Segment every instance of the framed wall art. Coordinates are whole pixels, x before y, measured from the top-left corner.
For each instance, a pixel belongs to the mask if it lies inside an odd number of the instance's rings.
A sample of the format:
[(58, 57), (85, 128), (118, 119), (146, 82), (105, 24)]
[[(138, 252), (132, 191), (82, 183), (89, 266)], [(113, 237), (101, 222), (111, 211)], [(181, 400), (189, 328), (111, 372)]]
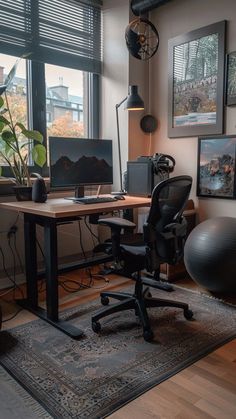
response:
[(223, 135), (225, 136), (200, 137), (198, 140), (198, 152), (197, 195), (204, 197), (211, 197), (235, 199), (235, 168), (236, 146), (236, 135)]
[(230, 106), (235, 105), (236, 105), (236, 51), (227, 55), (227, 64), (226, 85), (226, 105)]
[(226, 22), (222, 21), (193, 31), (192, 31), (169, 40), (168, 47), (168, 61), (169, 65), (168, 74), (168, 137), (178, 137), (204, 135), (219, 134), (223, 133), (224, 71), (225, 49), (225, 32)]

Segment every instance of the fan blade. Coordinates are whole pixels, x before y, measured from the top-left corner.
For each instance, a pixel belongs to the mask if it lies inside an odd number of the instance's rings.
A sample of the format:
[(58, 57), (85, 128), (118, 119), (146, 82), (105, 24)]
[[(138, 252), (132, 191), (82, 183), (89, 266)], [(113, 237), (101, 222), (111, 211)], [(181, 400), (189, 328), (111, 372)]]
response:
[(132, 55), (136, 58), (140, 59), (140, 57), (138, 54), (140, 50), (141, 46), (140, 41), (139, 43), (139, 38), (138, 34), (131, 29), (129, 29), (126, 34), (126, 41), (127, 47)]

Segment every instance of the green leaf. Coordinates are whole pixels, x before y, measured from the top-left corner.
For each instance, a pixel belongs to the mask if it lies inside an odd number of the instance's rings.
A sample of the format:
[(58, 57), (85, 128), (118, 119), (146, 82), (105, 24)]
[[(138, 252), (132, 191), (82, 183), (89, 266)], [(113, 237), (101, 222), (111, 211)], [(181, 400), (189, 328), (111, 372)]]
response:
[(7, 120), (4, 116), (0, 115), (0, 122), (2, 122), (6, 125), (10, 125), (10, 121)]
[(5, 143), (5, 147), (4, 154), (9, 158), (14, 154), (14, 150), (10, 147), (8, 143)]
[(4, 130), (5, 124), (4, 123), (0, 121), (0, 132), (2, 132), (3, 128)]
[(0, 97), (0, 108), (4, 105), (4, 101), (2, 97)]
[(10, 157), (14, 154), (14, 150), (12, 149), (11, 142), (4, 141), (2, 138), (2, 136), (0, 136), (0, 150), (2, 154), (8, 158)]
[(32, 157), (35, 163), (41, 167), (45, 164), (46, 160), (46, 149), (43, 145), (39, 144), (38, 144), (34, 146), (32, 150)]
[(1, 135), (2, 135), (2, 139), (7, 142), (14, 142), (15, 140), (15, 138), (12, 132), (7, 130), (5, 131), (3, 131)]
[(20, 148), (21, 149), (25, 148), (24, 147), (32, 145), (32, 142), (28, 141), (28, 142), (21, 143)]
[(27, 138), (32, 139), (41, 143), (43, 142), (43, 138), (42, 134), (38, 131), (34, 130), (22, 130), (22, 132), (25, 136)]
[(16, 123), (15, 126), (17, 126), (21, 129), (22, 133), (23, 131), (27, 131), (26, 127), (21, 123)]
[(8, 74), (5, 80), (5, 84), (7, 88), (8, 87), (13, 79), (15, 75), (19, 60), (18, 58), (16, 62)]

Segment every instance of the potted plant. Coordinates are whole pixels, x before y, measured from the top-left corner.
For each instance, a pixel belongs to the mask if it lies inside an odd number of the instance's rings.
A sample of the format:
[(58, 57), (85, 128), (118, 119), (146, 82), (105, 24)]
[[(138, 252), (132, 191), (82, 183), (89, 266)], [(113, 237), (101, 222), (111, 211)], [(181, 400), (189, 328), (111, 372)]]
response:
[[(9, 165), (13, 176), (14, 177), (16, 194), (17, 199), (22, 200), (22, 194), (26, 193), (25, 199), (31, 199), (32, 184), (31, 179), (31, 175), (28, 164), (30, 159), (41, 168), (46, 163), (46, 149), (43, 144), (43, 136), (39, 131), (33, 130), (28, 130), (22, 122), (18, 122), (14, 120), (10, 106), (7, 90), (9, 87), (15, 74), (18, 60), (8, 75), (5, 80), (4, 85), (0, 86), (0, 158)], [(2, 168), (0, 166), (0, 176), (2, 172)]]

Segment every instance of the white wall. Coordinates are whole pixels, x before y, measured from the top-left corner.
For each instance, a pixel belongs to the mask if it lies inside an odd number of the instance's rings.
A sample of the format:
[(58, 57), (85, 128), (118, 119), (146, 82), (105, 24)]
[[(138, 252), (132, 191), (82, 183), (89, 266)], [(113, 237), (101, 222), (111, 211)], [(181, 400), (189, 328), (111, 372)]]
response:
[[(151, 98), (153, 111), (159, 122), (159, 127), (153, 138), (153, 152), (156, 151), (170, 154), (174, 156), (176, 160), (176, 166), (175, 175), (184, 174), (190, 174), (194, 179), (192, 194), (196, 204), (199, 208), (200, 219), (223, 215), (228, 216), (235, 216), (236, 202), (224, 199), (196, 198), (197, 151), (197, 138), (185, 138), (169, 139), (167, 134), (168, 98), (168, 39), (201, 27), (223, 20), (227, 20), (226, 52), (236, 51), (236, 4), (235, 0), (174, 0), (164, 6), (155, 9), (151, 12), (150, 19), (156, 27), (160, 36), (160, 45), (156, 54), (152, 59), (152, 73), (151, 78), (152, 90), (152, 94)], [(230, 134), (236, 134), (236, 107), (226, 107), (225, 128), (225, 133)]]
[(146, 105), (145, 112), (139, 111), (132, 112), (125, 111), (123, 105), (119, 108), (119, 113), (122, 167), (122, 172), (126, 171), (126, 161), (134, 159), (141, 154), (146, 154), (149, 146), (149, 136), (144, 136), (140, 128), (140, 118), (148, 111), (148, 85), (149, 63), (135, 59), (128, 52), (125, 41), (125, 30), (131, 20), (135, 18), (131, 13), (129, 5), (129, 0), (104, 0), (103, 5), (103, 12), (104, 28), (103, 32), (104, 46), (103, 53), (104, 65), (101, 86), (101, 103), (102, 115), (101, 138), (110, 138), (113, 140), (114, 172), (114, 184), (113, 189), (119, 189), (118, 164), (117, 133), (116, 124), (115, 105), (128, 95), (128, 85), (138, 85), (138, 90)]
[[(114, 190), (120, 190), (119, 178), (118, 157), (116, 118), (115, 105), (120, 103), (127, 95), (128, 91), (128, 73), (129, 69), (128, 62), (128, 52), (125, 43), (124, 33), (125, 29), (129, 22), (129, 2), (126, 0), (104, 0), (103, 5), (103, 37), (104, 41), (103, 46), (103, 74), (101, 82), (101, 108), (102, 112), (101, 131), (101, 138), (107, 138), (113, 140)], [(122, 167), (122, 171), (124, 171), (128, 155), (128, 113), (123, 110), (123, 104), (119, 109), (119, 118), (121, 149)]]

